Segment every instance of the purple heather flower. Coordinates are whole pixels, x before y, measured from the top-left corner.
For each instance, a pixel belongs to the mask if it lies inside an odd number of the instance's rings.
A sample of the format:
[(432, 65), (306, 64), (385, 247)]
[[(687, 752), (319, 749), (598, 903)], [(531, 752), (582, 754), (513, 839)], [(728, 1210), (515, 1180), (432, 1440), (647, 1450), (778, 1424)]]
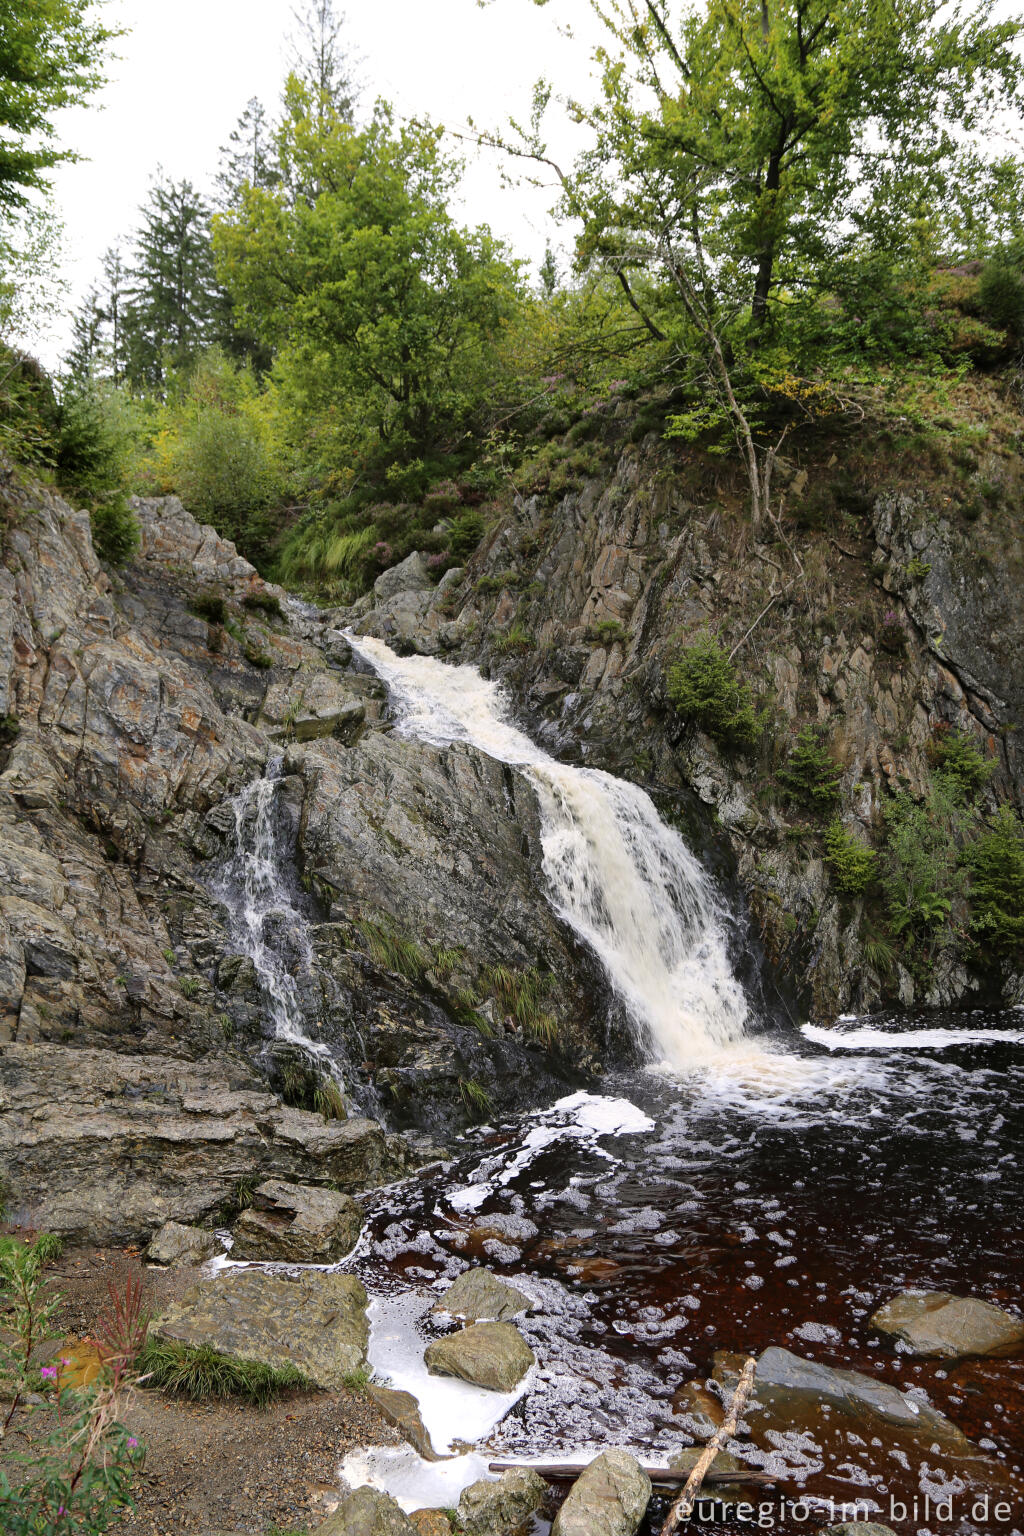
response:
[(46, 1366), (42, 1368), (40, 1373), (42, 1377), (49, 1379), (55, 1379), (57, 1375), (57, 1367)]
[(127, 1444), (130, 1449), (135, 1449), (138, 1445), (138, 1441), (136, 1437), (128, 1437)]

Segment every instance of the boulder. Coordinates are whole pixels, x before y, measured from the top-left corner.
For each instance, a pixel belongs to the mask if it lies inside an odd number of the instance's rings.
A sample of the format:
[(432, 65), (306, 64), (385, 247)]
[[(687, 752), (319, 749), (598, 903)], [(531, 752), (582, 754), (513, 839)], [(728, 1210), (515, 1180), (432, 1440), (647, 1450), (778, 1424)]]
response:
[(255, 1190), (252, 1205), (242, 1213), (234, 1227), (232, 1257), (245, 1259), (293, 1261), (307, 1263), (332, 1263), (351, 1251), (358, 1239), (362, 1223), (361, 1209), (351, 1197), (332, 1190), (273, 1179), (265, 1182)]
[(417, 1452), (426, 1461), (437, 1461), (442, 1459), (434, 1449), (428, 1432), (423, 1423), (418, 1402), (415, 1396), (407, 1391), (371, 1384), (366, 1389), (366, 1394), (377, 1407), (382, 1415)]
[(503, 1322), (476, 1323), (456, 1333), (432, 1342), (425, 1351), (424, 1357), (429, 1373), (441, 1376), (454, 1376), (478, 1386), (501, 1392), (512, 1392), (536, 1361), (533, 1352), (513, 1326)]
[(363, 1284), (353, 1275), (307, 1271), (295, 1278), (254, 1269), (229, 1269), (192, 1288), (178, 1303), (173, 1304), (151, 1327), (151, 1336), (195, 1346), (207, 1344), (224, 1355), (278, 1367), (294, 1366), (315, 1385), (330, 1391), (342, 1387), (346, 1376), (365, 1367), (368, 1326), (365, 1310), (367, 1299)]
[(527, 1525), (546, 1497), (547, 1485), (537, 1473), (527, 1468), (508, 1470), (495, 1480), (482, 1478), (465, 1489), (459, 1499), (458, 1512), (461, 1530), (468, 1536), (513, 1536)]
[(146, 1258), (152, 1263), (163, 1265), (185, 1265), (198, 1266), (222, 1250), (222, 1243), (212, 1231), (171, 1221), (165, 1223), (154, 1236), (146, 1251)]
[(484, 1321), (504, 1321), (528, 1310), (533, 1303), (523, 1293), (499, 1279), (487, 1270), (471, 1269), (459, 1276), (431, 1310), (433, 1314), (445, 1314), (471, 1322)]
[(872, 1315), (871, 1323), (882, 1332), (899, 1340), (912, 1354), (947, 1358), (1012, 1354), (1024, 1349), (1024, 1320), (975, 1297), (961, 1297), (949, 1293), (908, 1290), (899, 1294)]
[(417, 1529), (394, 1500), (387, 1493), (365, 1485), (345, 1497), (336, 1509), (323, 1524), (316, 1528), (314, 1536), (417, 1536)]
[(637, 1529), (646, 1511), (652, 1491), (650, 1480), (634, 1457), (619, 1449), (610, 1449), (594, 1459), (573, 1485), (553, 1523), (551, 1536), (631, 1536)]
[(422, 555), (418, 551), (414, 551), (403, 560), (380, 574), (375, 581), (373, 591), (377, 603), (388, 602), (401, 592), (427, 592), (433, 590), (434, 584)]
[(424, 1508), (412, 1512), (408, 1517), (418, 1536), (452, 1536), (452, 1527), (448, 1517), (443, 1510), (432, 1508)]
[(347, 741), (352, 740), (366, 713), (365, 702), (348, 678), (332, 672), (321, 671), (296, 677), (270, 686), (264, 698), (258, 723), (274, 741), (287, 738), (302, 742), (335, 735)]

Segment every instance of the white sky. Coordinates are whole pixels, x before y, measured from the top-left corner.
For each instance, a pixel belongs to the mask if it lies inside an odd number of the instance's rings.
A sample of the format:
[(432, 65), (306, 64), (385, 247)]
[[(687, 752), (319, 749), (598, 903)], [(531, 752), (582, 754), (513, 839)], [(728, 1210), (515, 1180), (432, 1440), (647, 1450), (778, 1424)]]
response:
[[(110, 82), (91, 107), (63, 114), (61, 140), (86, 158), (55, 173), (56, 205), (66, 230), (66, 276), (71, 284), (70, 311), (98, 275), (102, 251), (131, 233), (155, 167), (208, 189), (223, 146), (250, 96), (260, 96), (269, 110), (276, 107), (288, 60), (287, 38), (294, 29), (291, 0), (107, 0), (108, 23), (131, 29), (117, 44)], [(352, 53), (363, 58), (364, 106), (382, 94), (404, 115), (424, 114), (458, 131), (470, 116), (480, 125), (501, 126), (509, 116), (528, 117), (532, 83), (540, 73), (556, 79), (561, 90), (582, 92), (590, 69), (589, 55), (596, 33), (587, 0), (560, 0), (541, 10), (528, 0), (499, 0), (482, 10), (474, 0), (352, 0), (344, 9)], [(464, 185), (464, 221), (487, 223), (532, 262), (541, 259), (547, 238), (557, 245), (558, 233), (546, 214), (555, 193), (502, 186), (495, 154), (463, 147), (472, 157)], [(45, 362), (56, 363), (68, 342), (67, 318), (48, 336), (31, 339)], [(558, 15), (571, 17), (580, 34), (571, 42), (559, 33)], [(551, 143), (569, 160), (573, 149), (565, 129)], [(551, 104), (552, 130), (562, 114)]]

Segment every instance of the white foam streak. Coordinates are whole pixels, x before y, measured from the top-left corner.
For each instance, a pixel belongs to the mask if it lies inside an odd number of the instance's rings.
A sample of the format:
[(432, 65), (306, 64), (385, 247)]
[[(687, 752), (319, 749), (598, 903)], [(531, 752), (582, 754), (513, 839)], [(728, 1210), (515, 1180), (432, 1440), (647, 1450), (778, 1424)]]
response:
[(910, 1051), (925, 1049), (946, 1049), (957, 1046), (987, 1044), (1024, 1044), (1024, 1029), (948, 1028), (941, 1027), (899, 1030), (888, 1030), (871, 1026), (854, 1028), (840, 1027), (845, 1021), (841, 1019), (834, 1029), (804, 1023), (801, 1031), (806, 1038), (831, 1050), (865, 1050)]
[(465, 741), (499, 761), (521, 768), (537, 792), (541, 816), (543, 863), (549, 898), (557, 913), (594, 949), (643, 1042), (670, 1067), (683, 1070), (718, 1059), (723, 1050), (743, 1037), (748, 1004), (728, 960), (725, 911), (707, 874), (677, 832), (663, 823), (645, 791), (603, 772), (559, 763), (510, 722), (501, 688), (470, 666), (450, 666), (428, 657), (399, 658), (382, 641), (348, 634), (347, 639), (388, 685), (399, 713), (400, 732), (439, 747)]

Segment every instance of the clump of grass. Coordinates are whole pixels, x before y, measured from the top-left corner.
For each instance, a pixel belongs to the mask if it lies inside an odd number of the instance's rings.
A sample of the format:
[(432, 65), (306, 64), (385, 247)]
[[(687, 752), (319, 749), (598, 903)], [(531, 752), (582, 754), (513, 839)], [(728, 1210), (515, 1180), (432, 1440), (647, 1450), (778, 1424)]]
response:
[(536, 645), (535, 637), (522, 626), (516, 624), (511, 627), (508, 632), (495, 641), (494, 648), (497, 653), (502, 655), (520, 653), (534, 649)]
[(243, 1176), (236, 1183), (231, 1198), (230, 1204), (233, 1211), (239, 1213), (251, 1207), (253, 1202), (257, 1181), (254, 1176)]
[(190, 1345), (178, 1341), (149, 1339), (138, 1361), (139, 1373), (147, 1378), (147, 1384), (196, 1401), (237, 1397), (263, 1410), (279, 1394), (289, 1389), (308, 1386), (308, 1380), (295, 1367), (276, 1367), (260, 1362), (235, 1359), (221, 1354), (208, 1344)]
[(359, 1368), (345, 1374), (342, 1379), (343, 1384), (348, 1391), (359, 1394), (364, 1393), (372, 1378), (370, 1370), (363, 1368)]
[(312, 1100), (314, 1111), (322, 1115), (325, 1121), (347, 1119), (347, 1112), (343, 1091), (335, 1080), (325, 1075), (321, 1075), (313, 1090)]
[(460, 1095), (465, 1106), (469, 1112), (481, 1120), (489, 1114), (492, 1104), (491, 1096), (477, 1079), (465, 1079), (460, 1077), (458, 1083)]
[(271, 617), (282, 618), (283, 612), (280, 602), (276, 595), (264, 589), (247, 593), (242, 600), (243, 607), (253, 612), (261, 612)]
[(624, 641), (626, 637), (626, 632), (623, 626), (618, 620), (606, 619), (593, 623), (590, 627), (590, 637), (601, 645), (605, 646)]
[(197, 593), (191, 601), (189, 605), (191, 612), (208, 623), (218, 625), (224, 625), (227, 619), (227, 606), (224, 598), (221, 594), (209, 589)]
[(552, 978), (535, 967), (518, 970), (500, 964), (487, 968), (482, 974), (482, 980), (506, 1015), (514, 1019), (518, 1027), (528, 1035), (546, 1045), (553, 1045), (557, 1037), (557, 1024), (542, 1004), (550, 990)]
[(181, 994), (187, 999), (192, 999), (196, 997), (200, 990), (200, 983), (198, 979), (194, 977), (181, 977), (178, 983)]
[(420, 981), (430, 966), (430, 960), (416, 941), (383, 924), (363, 918), (355, 923), (366, 943), (374, 963), (385, 969), (396, 972), (413, 981)]

